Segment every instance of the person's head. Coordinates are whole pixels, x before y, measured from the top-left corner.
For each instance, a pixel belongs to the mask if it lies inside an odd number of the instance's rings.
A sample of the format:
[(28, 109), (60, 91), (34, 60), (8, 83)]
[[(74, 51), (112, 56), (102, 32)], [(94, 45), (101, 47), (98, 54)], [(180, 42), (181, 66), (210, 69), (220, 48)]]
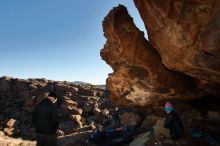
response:
[(169, 113), (174, 110), (173, 106), (171, 102), (166, 102), (165, 105), (164, 109), (166, 113)]
[(118, 110), (118, 107), (115, 107), (115, 110)]
[(50, 92), (48, 95), (48, 99), (49, 99), (54, 103), (57, 101), (57, 97), (55, 92)]

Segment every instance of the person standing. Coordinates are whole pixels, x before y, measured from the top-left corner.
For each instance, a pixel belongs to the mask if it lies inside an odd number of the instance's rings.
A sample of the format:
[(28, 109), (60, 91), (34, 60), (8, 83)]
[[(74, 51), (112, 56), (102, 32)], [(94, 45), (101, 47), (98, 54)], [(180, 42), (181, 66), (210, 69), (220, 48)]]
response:
[(114, 113), (113, 114), (114, 126), (114, 130), (117, 130), (119, 128), (124, 128), (123, 124), (121, 122), (120, 117), (120, 113), (118, 107), (115, 107)]
[(59, 122), (59, 117), (58, 108), (56, 104), (57, 98), (56, 93), (54, 92), (50, 92), (47, 98), (45, 98), (36, 106), (34, 110), (32, 119), (36, 129), (36, 134), (37, 146), (57, 146), (57, 137), (56, 132), (58, 128)]

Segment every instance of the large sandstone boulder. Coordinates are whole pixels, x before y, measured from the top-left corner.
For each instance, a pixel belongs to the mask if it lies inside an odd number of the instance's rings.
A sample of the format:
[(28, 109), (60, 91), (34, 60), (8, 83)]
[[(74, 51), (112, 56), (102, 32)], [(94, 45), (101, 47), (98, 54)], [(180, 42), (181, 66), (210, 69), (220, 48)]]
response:
[[(178, 1), (154, 1), (148, 0), (144, 1), (140, 0), (134, 0), (135, 4), (139, 11), (143, 20), (148, 31), (148, 35), (151, 42), (158, 51), (163, 59), (164, 62), (169, 68), (176, 69), (183, 71), (187, 71), (187, 66), (191, 69), (195, 68), (196, 70), (188, 70), (188, 73), (193, 74), (197, 77), (199, 76), (203, 78), (213, 80), (219, 82), (219, 59), (217, 59), (219, 54), (219, 31), (220, 20), (219, 22), (220, 14), (220, 2), (216, 0), (194, 0), (186, 1), (182, 0)], [(196, 69), (204, 72), (197, 74)], [(206, 72), (211, 75), (211, 70), (213, 76), (207, 76)], [(208, 68), (210, 70), (203, 70)], [(175, 56), (172, 54), (175, 53)]]
[(153, 0), (134, 0), (136, 6), (140, 14), (143, 21), (148, 32), (148, 37), (151, 44), (158, 52), (162, 59), (163, 64), (168, 68), (172, 70), (180, 72), (188, 75), (201, 81), (201, 88), (210, 94), (215, 95), (220, 95), (220, 85), (219, 87), (220, 79), (220, 0), (187, 0), (189, 1), (181, 0), (175, 1), (167, 0), (163, 1)]
[(110, 91), (110, 99), (115, 103), (123, 104), (128, 106), (129, 103), (141, 106), (152, 104), (158, 104), (162, 100), (169, 98), (178, 98), (187, 99), (200, 96), (200, 92), (197, 90), (197, 86), (196, 81), (192, 78), (182, 74), (170, 70), (165, 67), (162, 63), (162, 61), (158, 53), (144, 37), (144, 33), (139, 30), (135, 25), (132, 18), (129, 15), (126, 8), (120, 4), (118, 7), (112, 9), (109, 13), (105, 18), (103, 22), (104, 35), (107, 39), (106, 43), (104, 47), (101, 51), (101, 56), (103, 60), (113, 68), (114, 72), (110, 74), (107, 80), (107, 87)]

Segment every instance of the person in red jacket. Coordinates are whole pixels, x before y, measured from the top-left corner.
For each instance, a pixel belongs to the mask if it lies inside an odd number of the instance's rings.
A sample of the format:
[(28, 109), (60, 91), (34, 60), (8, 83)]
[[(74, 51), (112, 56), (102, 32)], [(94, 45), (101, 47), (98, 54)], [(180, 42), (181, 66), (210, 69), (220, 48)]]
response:
[(52, 93), (49, 93), (48, 97), (43, 99), (35, 108), (34, 110), (32, 119), (34, 124), (36, 128), (36, 134), (37, 146), (57, 146), (57, 137), (56, 132), (58, 128), (59, 122), (59, 115), (57, 106), (55, 103), (57, 99), (55, 92), (50, 92)]

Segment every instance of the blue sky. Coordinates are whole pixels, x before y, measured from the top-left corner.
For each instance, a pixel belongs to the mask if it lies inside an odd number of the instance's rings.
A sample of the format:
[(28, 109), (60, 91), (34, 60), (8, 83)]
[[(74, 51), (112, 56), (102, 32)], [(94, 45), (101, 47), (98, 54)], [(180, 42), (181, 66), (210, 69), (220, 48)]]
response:
[(103, 47), (106, 41), (103, 35), (102, 22), (104, 18), (112, 8), (119, 4), (123, 4), (127, 7), (130, 14), (134, 19), (136, 25), (143, 31), (145, 30), (143, 23), (136, 9), (132, 0), (5, 0), (0, 2), (0, 76), (4, 76), (4, 75), (26, 79), (27, 78), (45, 78), (54, 80), (69, 81), (82, 81), (94, 84), (104, 84), (108, 74), (112, 72), (112, 69), (100, 58), (100, 51)]

